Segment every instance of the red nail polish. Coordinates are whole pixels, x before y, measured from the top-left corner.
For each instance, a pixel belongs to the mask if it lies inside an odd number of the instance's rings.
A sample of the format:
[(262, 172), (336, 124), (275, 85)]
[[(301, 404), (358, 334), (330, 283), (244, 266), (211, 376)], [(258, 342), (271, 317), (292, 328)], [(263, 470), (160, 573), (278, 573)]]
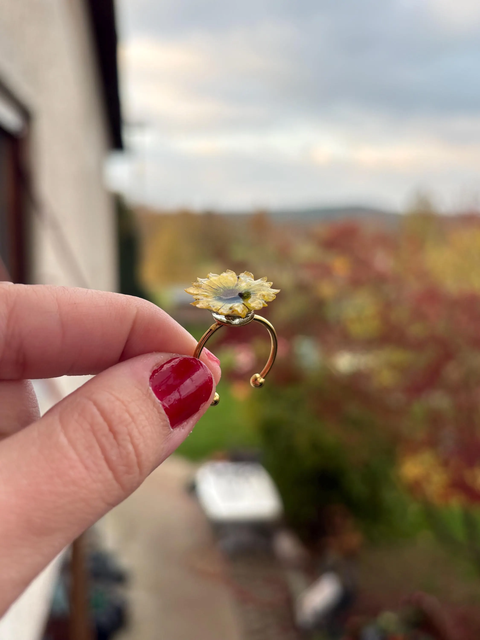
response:
[(196, 413), (210, 398), (213, 387), (213, 379), (208, 369), (199, 359), (191, 357), (175, 357), (163, 364), (152, 372), (150, 379), (151, 389), (162, 405), (172, 428), (176, 428)]
[(220, 361), (210, 350), (206, 349), (204, 349), (204, 352), (207, 358), (211, 361), (218, 365), (220, 365)]

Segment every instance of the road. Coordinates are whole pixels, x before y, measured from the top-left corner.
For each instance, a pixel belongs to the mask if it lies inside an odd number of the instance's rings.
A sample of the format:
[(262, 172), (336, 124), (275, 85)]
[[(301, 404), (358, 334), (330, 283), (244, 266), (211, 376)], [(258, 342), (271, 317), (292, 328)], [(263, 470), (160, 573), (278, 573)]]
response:
[(235, 601), (227, 585), (225, 563), (217, 548), (210, 528), (196, 501), (184, 488), (193, 474), (191, 464), (180, 458), (172, 457), (151, 475), (141, 488), (108, 515), (102, 522), (109, 548), (114, 549), (132, 577), (126, 590), (131, 608), (131, 623), (129, 629), (118, 636), (118, 640), (241, 640), (242, 636)]

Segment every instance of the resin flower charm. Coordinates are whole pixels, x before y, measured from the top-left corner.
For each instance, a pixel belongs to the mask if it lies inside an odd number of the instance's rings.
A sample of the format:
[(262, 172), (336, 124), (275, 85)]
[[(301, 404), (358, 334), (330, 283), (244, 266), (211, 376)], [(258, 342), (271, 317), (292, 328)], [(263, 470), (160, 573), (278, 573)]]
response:
[(208, 309), (214, 313), (227, 317), (245, 318), (274, 300), (279, 290), (272, 289), (272, 283), (267, 281), (266, 277), (255, 280), (253, 274), (244, 272), (237, 276), (234, 271), (228, 270), (219, 275), (210, 273), (207, 278), (198, 278), (196, 283), (185, 291), (194, 297), (193, 305), (199, 308)]
[[(264, 385), (266, 377), (270, 371), (275, 361), (278, 347), (278, 341), (275, 329), (269, 321), (255, 312), (274, 300), (279, 290), (272, 289), (272, 283), (267, 281), (266, 277), (256, 280), (251, 272), (244, 272), (237, 276), (231, 269), (219, 274), (209, 274), (207, 278), (198, 278), (196, 283), (185, 291), (194, 297), (193, 305), (211, 311), (215, 321), (203, 335), (197, 344), (193, 356), (199, 359), (209, 339), (222, 327), (240, 327), (253, 322), (261, 323), (269, 332), (271, 344), (268, 360), (261, 372), (253, 374), (249, 380), (252, 387), (259, 388)], [(216, 405), (219, 401), (219, 396), (216, 392), (211, 404)]]

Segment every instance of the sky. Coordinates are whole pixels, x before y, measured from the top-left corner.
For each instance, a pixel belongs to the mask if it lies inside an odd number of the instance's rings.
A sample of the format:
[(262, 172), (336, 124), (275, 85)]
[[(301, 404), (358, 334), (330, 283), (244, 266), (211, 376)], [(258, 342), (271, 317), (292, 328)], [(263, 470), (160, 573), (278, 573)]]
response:
[(122, 97), (127, 152), (111, 159), (108, 171), (111, 186), (124, 192), (132, 201), (164, 209), (182, 207), (239, 211), (261, 208), (294, 208), (314, 206), (364, 205), (403, 211), (418, 192), (430, 194), (439, 208), (447, 211), (479, 204), (480, 142), (480, 1), (468, 0), (117, 0)]

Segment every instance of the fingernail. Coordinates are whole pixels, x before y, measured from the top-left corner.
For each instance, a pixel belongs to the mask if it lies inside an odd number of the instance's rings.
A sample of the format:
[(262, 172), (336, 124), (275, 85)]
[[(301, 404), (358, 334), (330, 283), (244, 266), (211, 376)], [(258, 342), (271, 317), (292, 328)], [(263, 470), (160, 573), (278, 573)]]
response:
[(172, 428), (176, 428), (198, 412), (201, 407), (209, 400), (213, 387), (213, 379), (208, 369), (199, 359), (191, 357), (174, 357), (153, 371), (150, 378), (150, 385), (153, 392), (162, 405)]
[(220, 361), (212, 352), (207, 349), (204, 349), (204, 352), (207, 358), (214, 363), (218, 365), (220, 365)]

